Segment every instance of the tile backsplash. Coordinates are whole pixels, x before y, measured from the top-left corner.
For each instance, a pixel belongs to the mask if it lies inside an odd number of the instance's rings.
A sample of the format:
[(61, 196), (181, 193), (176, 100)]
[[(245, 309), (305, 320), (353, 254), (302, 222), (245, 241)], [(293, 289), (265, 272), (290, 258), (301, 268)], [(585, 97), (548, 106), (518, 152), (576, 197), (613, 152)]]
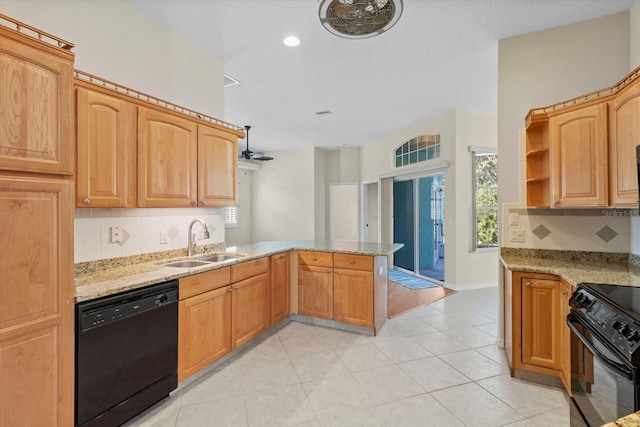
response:
[[(206, 223), (210, 233), (210, 239), (203, 239), (203, 228), (199, 223), (192, 227), (199, 245), (225, 242), (224, 208), (192, 208), (170, 209), (159, 208), (119, 209), (75, 209), (75, 263), (175, 249), (187, 248), (188, 228), (192, 220), (198, 218)], [(121, 241), (113, 244), (111, 237), (112, 227), (120, 227)]]
[[(638, 209), (607, 209), (541, 210), (504, 207), (503, 213), (503, 233), (501, 245), (505, 247), (540, 249), (559, 249), (573, 251), (608, 252), (629, 253), (632, 243), (631, 218), (638, 216)], [(522, 232), (525, 241), (513, 241), (513, 232)], [(517, 225), (511, 223), (512, 218), (517, 220)]]

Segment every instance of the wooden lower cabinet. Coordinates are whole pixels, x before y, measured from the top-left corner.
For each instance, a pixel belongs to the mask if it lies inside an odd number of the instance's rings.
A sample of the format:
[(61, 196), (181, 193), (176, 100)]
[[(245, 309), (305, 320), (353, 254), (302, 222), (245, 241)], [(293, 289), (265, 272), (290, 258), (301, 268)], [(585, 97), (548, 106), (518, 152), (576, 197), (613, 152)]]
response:
[(553, 369), (559, 369), (561, 320), (560, 315), (560, 280), (555, 280), (526, 277), (521, 279), (522, 305), (522, 363), (530, 365)]
[(387, 316), (387, 257), (378, 256), (300, 251), (298, 255), (298, 314), (321, 318), (372, 328), (374, 333), (384, 322)]
[(299, 314), (326, 319), (333, 319), (333, 270), (329, 267), (314, 266), (303, 264), (299, 264), (298, 275), (298, 310)]
[(561, 281), (560, 290), (560, 318), (561, 322), (560, 329), (560, 356), (559, 363), (560, 377), (566, 389), (570, 392), (571, 388), (571, 331), (566, 323), (566, 318), (570, 311), (569, 300), (572, 294), (572, 289), (571, 285), (564, 281)]
[(270, 260), (271, 264), (271, 277), (270, 281), (271, 291), (271, 297), (270, 324), (273, 325), (285, 319), (290, 313), (290, 289), (291, 283), (290, 276), (290, 252), (272, 255)]
[(565, 319), (569, 311), (568, 301), (572, 293), (572, 286), (554, 275), (505, 271), (505, 296), (511, 296), (509, 305), (505, 303), (507, 310), (511, 309), (511, 317), (505, 321), (505, 335), (510, 332), (512, 336), (504, 336), (509, 345), (505, 345), (512, 368), (552, 375), (560, 378), (568, 391), (570, 391), (571, 363), (571, 335)]
[(270, 323), (269, 279), (267, 273), (261, 273), (263, 274), (243, 280), (232, 285), (233, 290), (232, 305), (232, 346), (234, 349), (246, 343), (267, 329)]
[(179, 301), (179, 323), (178, 382), (183, 380), (227, 354), (232, 350), (231, 341), (231, 321), (232, 297), (230, 285), (210, 291)]
[(334, 269), (333, 284), (333, 320), (364, 326), (374, 327), (373, 316), (374, 312), (373, 307), (374, 302), (373, 289), (373, 273), (368, 271), (341, 269)]
[(74, 311), (73, 258), (73, 224), (74, 184), (72, 180), (52, 179), (36, 176), (0, 176), (0, 270), (3, 276), (0, 282), (0, 426), (71, 426), (74, 419)]

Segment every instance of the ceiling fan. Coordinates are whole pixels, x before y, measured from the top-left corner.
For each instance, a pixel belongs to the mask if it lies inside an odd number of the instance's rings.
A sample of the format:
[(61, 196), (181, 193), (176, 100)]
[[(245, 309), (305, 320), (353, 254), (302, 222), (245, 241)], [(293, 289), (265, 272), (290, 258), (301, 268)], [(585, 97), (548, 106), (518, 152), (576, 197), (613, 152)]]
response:
[(239, 157), (248, 160), (255, 160), (264, 161), (273, 160), (274, 157), (266, 156), (262, 153), (258, 152), (254, 152), (249, 149), (249, 131), (252, 126), (246, 125), (244, 127), (246, 131), (246, 150), (242, 151)]

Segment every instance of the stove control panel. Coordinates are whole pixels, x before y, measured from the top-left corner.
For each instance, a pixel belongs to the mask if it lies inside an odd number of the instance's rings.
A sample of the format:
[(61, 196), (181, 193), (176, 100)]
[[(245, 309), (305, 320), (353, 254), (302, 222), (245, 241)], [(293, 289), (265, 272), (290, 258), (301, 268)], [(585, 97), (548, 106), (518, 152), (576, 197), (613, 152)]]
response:
[(624, 353), (634, 362), (636, 358), (640, 358), (640, 325), (636, 324), (633, 320), (610, 305), (597, 296), (584, 289), (578, 289), (572, 296), (569, 303), (573, 312), (578, 314), (584, 319), (594, 328), (613, 346)]

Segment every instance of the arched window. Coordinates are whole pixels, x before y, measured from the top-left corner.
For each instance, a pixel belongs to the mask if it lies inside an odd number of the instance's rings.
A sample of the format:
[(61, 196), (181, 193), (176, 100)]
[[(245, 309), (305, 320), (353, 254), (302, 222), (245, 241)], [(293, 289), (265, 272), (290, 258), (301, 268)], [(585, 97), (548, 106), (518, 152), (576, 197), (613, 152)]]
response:
[(403, 144), (395, 150), (395, 167), (399, 167), (417, 163), (438, 158), (440, 157), (440, 134), (428, 134), (413, 138)]

